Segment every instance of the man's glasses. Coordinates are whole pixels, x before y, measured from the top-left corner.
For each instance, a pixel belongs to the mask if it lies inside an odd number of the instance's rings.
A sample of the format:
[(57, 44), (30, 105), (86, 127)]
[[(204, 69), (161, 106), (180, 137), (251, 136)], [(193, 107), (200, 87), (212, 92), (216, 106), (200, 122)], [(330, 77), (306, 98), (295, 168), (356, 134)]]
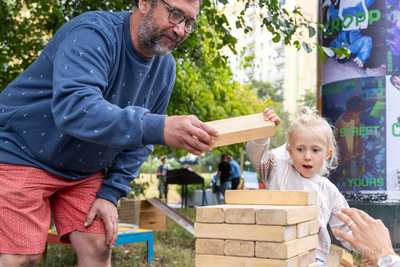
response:
[(170, 13), (168, 17), (170, 22), (173, 24), (177, 25), (184, 21), (185, 19), (185, 26), (184, 28), (185, 32), (190, 33), (192, 33), (196, 31), (200, 26), (195, 20), (191, 19), (187, 19), (181, 11), (177, 10), (172, 7), (167, 3), (163, 0), (162, 0), (167, 6), (170, 9)]

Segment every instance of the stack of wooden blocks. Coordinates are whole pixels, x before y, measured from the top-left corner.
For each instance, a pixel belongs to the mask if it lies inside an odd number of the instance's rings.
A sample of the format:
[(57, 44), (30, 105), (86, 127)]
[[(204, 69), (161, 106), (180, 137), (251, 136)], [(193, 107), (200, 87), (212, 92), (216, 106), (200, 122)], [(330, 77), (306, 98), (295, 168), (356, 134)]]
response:
[(206, 206), (197, 208), (196, 215), (196, 222), (194, 228), (194, 234), (196, 238), (196, 267), (226, 266), (233, 267), (266, 267), (313, 267), (318, 265), (315, 261), (315, 249), (318, 244), (318, 234), (319, 228), (318, 219), (317, 191), (312, 191), (231, 190), (226, 192), (225, 199), (225, 205)]

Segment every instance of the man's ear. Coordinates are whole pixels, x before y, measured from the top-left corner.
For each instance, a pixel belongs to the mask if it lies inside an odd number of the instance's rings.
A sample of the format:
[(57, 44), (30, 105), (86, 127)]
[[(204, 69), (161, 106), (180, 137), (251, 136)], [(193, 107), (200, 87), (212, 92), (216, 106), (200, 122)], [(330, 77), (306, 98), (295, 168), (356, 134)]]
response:
[(138, 4), (138, 8), (140, 12), (143, 16), (147, 15), (147, 14), (151, 9), (150, 1), (148, 0), (139, 0)]

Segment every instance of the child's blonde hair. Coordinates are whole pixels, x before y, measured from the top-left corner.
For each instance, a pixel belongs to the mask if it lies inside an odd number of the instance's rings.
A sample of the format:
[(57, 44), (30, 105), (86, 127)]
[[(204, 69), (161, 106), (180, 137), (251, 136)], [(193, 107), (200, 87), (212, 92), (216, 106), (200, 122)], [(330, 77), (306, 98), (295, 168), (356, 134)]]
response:
[[(300, 116), (293, 122), (289, 128), (287, 136), (287, 143), (286, 147), (288, 148), (290, 145), (294, 134), (299, 131), (311, 131), (315, 133), (321, 140), (324, 140), (327, 146), (328, 150), (332, 149), (332, 153), (328, 159), (324, 163), (318, 173), (319, 175), (324, 176), (328, 175), (330, 171), (336, 168), (338, 164), (338, 151), (336, 141), (334, 137), (333, 132), (331, 126), (324, 118), (319, 115), (317, 110), (311, 110), (308, 106), (304, 106), (299, 108), (298, 112)], [(291, 157), (288, 161), (293, 164)]]

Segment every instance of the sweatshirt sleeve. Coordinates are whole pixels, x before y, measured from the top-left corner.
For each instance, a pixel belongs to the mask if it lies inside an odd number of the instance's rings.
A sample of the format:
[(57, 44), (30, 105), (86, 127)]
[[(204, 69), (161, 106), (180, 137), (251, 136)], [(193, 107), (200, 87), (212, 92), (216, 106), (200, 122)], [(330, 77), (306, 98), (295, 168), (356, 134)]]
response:
[[(342, 209), (349, 208), (349, 206), (347, 202), (340, 192), (337, 190), (334, 195), (333, 200), (332, 198), (332, 203), (334, 203), (334, 207), (333, 207), (329, 221), (330, 228), (333, 229), (337, 229), (343, 231), (347, 233), (352, 234), (352, 232), (347, 225), (336, 216), (335, 213), (342, 210)], [(356, 251), (348, 242), (343, 239), (339, 238), (335, 236), (335, 238), (339, 240), (342, 244), (344, 246), (348, 249), (353, 251), (356, 252)]]
[(108, 170), (107, 175), (107, 179), (104, 180), (102, 187), (97, 194), (98, 197), (105, 199), (111, 202), (116, 206), (118, 205), (118, 200), (122, 197), (126, 197), (129, 193), (131, 191), (129, 185), (135, 177), (138, 177), (139, 170), (143, 163), (153, 151), (153, 147), (149, 145), (144, 148), (133, 150), (125, 150), (119, 154), (115, 159), (114, 163)]
[(268, 190), (269, 185), (273, 177), (276, 172), (277, 163), (275, 158), (273, 154), (268, 151), (270, 139), (268, 138), (261, 139), (247, 142), (246, 151), (247, 149), (247, 154), (253, 166), (257, 172)]
[[(111, 40), (100, 29), (81, 26), (68, 33), (55, 53), (53, 77), (53, 96), (51, 105), (55, 123), (60, 130), (70, 135), (83, 140), (99, 144), (125, 149), (138, 149), (150, 144), (164, 144), (163, 137), (164, 124), (166, 115), (151, 114), (148, 109), (136, 106), (128, 106), (121, 108), (104, 99), (103, 94), (108, 85), (108, 73), (114, 66), (117, 51)], [(121, 138), (121, 136), (129, 136), (129, 138)]]

